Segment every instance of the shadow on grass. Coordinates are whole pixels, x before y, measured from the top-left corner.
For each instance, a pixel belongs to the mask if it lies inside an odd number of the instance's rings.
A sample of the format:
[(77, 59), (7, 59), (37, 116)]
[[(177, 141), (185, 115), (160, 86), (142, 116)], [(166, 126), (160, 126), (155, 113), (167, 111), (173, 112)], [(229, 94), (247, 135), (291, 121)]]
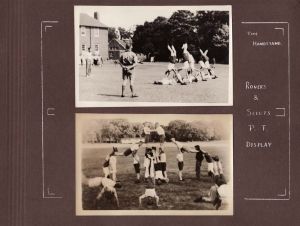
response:
[(113, 97), (117, 97), (121, 98), (121, 95), (111, 94), (98, 94), (96, 95), (102, 96)]

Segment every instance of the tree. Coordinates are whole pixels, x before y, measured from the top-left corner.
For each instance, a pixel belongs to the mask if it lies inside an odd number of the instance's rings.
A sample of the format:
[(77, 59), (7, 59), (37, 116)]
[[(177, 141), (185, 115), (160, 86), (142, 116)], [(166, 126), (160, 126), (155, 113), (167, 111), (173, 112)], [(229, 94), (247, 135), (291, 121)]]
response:
[(157, 17), (153, 22), (146, 22), (142, 25), (138, 25), (133, 35), (133, 49), (135, 52), (142, 53), (148, 56), (154, 56), (159, 60), (164, 61), (168, 60), (169, 54), (167, 47), (167, 43), (172, 43), (177, 50), (178, 59), (182, 57), (181, 47), (184, 42), (188, 42), (188, 51), (194, 56), (197, 61), (200, 57), (199, 48), (204, 49), (209, 49), (209, 54), (207, 55), (211, 58), (216, 58), (217, 62), (221, 62), (228, 63), (229, 23), (229, 15), (227, 11), (199, 11), (195, 14), (187, 10), (180, 10), (173, 13), (169, 19), (162, 17)]
[(133, 35), (131, 31), (124, 29), (126, 28), (118, 27), (119, 33), (120, 31), (121, 39), (127, 39), (131, 38), (132, 34)]
[(115, 34), (116, 29), (113, 27), (109, 27), (108, 30), (108, 41), (110, 42), (112, 40), (117, 38), (116, 33)]

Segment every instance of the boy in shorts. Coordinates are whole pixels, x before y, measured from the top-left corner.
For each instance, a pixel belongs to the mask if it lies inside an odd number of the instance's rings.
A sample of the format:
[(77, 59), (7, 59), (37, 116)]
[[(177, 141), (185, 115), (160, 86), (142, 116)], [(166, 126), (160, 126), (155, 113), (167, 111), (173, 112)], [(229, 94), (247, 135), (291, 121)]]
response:
[(136, 181), (134, 182), (139, 183), (140, 183), (140, 159), (138, 154), (137, 151), (134, 151), (132, 154), (133, 160), (133, 164), (136, 175)]
[(214, 207), (215, 207), (217, 211), (221, 206), (223, 200), (227, 200), (228, 197), (230, 193), (230, 189), (229, 185), (227, 185), (225, 181), (221, 179), (216, 179), (214, 183), (210, 188), (209, 192), (208, 192), (207, 196), (201, 196), (193, 201), (195, 202), (199, 202), (212, 203)]
[(124, 97), (124, 93), (127, 82), (127, 80), (130, 80), (130, 88), (132, 95), (133, 99), (135, 97), (139, 97), (135, 94), (134, 89), (134, 69), (136, 66), (138, 62), (138, 60), (137, 55), (133, 52), (130, 50), (132, 49), (131, 45), (127, 44), (126, 45), (126, 51), (121, 54), (120, 57), (119, 62), (122, 68), (122, 77), (123, 81), (122, 86), (122, 92), (121, 97)]
[(219, 179), (220, 178), (225, 181), (225, 180), (223, 172), (223, 167), (221, 161), (220, 161), (218, 156), (214, 156), (212, 157), (213, 161), (213, 171), (215, 179)]
[(82, 175), (82, 184), (86, 185), (91, 188), (95, 187), (102, 186), (102, 188), (99, 194), (97, 195), (96, 200), (100, 200), (102, 196), (106, 193), (110, 194), (107, 196), (110, 197), (111, 197), (112, 194), (115, 198), (117, 203), (118, 208), (119, 206), (119, 202), (116, 190), (116, 188), (120, 188), (121, 186), (114, 181), (108, 178), (103, 177), (87, 178), (86, 179), (85, 175)]
[[(183, 53), (183, 67), (177, 70), (179, 71), (184, 70), (186, 71), (186, 75), (185, 80), (188, 76), (189, 62), (189, 53), (187, 49), (188, 49), (188, 44), (185, 42), (182, 47)], [(184, 80), (183, 78), (182, 80)]]
[(116, 155), (119, 155), (115, 152), (119, 151), (117, 149), (113, 147), (113, 151), (108, 155), (106, 157), (104, 161), (103, 166), (104, 177), (106, 178), (110, 178), (110, 175), (112, 175), (112, 180), (116, 181), (117, 166), (116, 168), (117, 162)]
[(176, 59), (177, 61), (176, 56), (176, 51), (173, 45), (167, 45), (168, 50), (170, 51), (170, 55), (168, 67), (166, 73), (165, 71), (165, 75), (169, 76), (172, 71), (175, 75), (177, 72), (177, 71), (175, 67)]
[(159, 204), (159, 198), (157, 194), (156, 194), (154, 182), (153, 184), (152, 180), (148, 180), (148, 181), (145, 187), (145, 193), (139, 197), (139, 205), (141, 208), (142, 204), (142, 200), (146, 198), (147, 198), (147, 204), (150, 205), (152, 204), (151, 199), (155, 199), (155, 203), (158, 208)]
[(155, 123), (155, 130), (159, 137), (160, 147), (162, 147), (165, 141), (165, 132), (161, 125), (159, 123)]
[(159, 152), (155, 149), (157, 148), (153, 146), (152, 149), (154, 159), (153, 159), (155, 174), (155, 180), (156, 184), (160, 185), (163, 181), (164, 183), (164, 178), (162, 172), (160, 157)]
[(168, 178), (166, 169), (167, 169), (166, 157), (166, 153), (163, 150), (161, 146), (159, 149), (160, 161), (162, 173), (163, 176), (165, 181), (168, 182), (169, 180)]
[(175, 138), (171, 138), (171, 141), (176, 145), (179, 152), (176, 156), (176, 158), (178, 162), (178, 166), (179, 172), (178, 171), (179, 180), (182, 181), (183, 181), (182, 170), (183, 172), (184, 162), (183, 153), (187, 152), (188, 153), (197, 153), (198, 151), (187, 146), (185, 146), (180, 142), (176, 141)]
[(144, 161), (145, 173), (145, 180), (150, 179), (154, 181), (155, 174), (154, 171), (154, 155), (152, 151), (152, 149), (147, 147), (146, 149)]
[(204, 156), (206, 160), (207, 164), (207, 166), (208, 176), (210, 176), (213, 180), (214, 178), (214, 173), (213, 160), (211, 156), (207, 153), (205, 153)]
[(199, 49), (201, 54), (201, 59), (199, 63), (200, 63), (200, 68), (203, 72), (204, 74), (205, 72), (203, 71), (207, 70), (208, 74), (209, 74), (209, 78), (216, 79), (217, 77), (209, 62), (209, 57), (207, 55), (208, 51), (207, 49), (204, 53), (201, 49)]

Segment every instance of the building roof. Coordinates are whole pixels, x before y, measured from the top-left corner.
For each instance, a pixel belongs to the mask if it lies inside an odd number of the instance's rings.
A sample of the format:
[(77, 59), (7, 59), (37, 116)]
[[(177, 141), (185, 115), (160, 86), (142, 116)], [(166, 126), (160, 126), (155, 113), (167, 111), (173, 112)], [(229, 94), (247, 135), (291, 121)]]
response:
[(109, 28), (104, 24), (102, 23), (98, 20), (84, 13), (81, 13), (80, 16), (80, 26), (96, 27), (103, 28)]
[(125, 50), (126, 48), (126, 44), (132, 45), (131, 44), (131, 40), (129, 39), (122, 39), (124, 40), (118, 39), (112, 39), (109, 44), (110, 47), (118, 47), (114, 44), (116, 43), (123, 49), (121, 50)]

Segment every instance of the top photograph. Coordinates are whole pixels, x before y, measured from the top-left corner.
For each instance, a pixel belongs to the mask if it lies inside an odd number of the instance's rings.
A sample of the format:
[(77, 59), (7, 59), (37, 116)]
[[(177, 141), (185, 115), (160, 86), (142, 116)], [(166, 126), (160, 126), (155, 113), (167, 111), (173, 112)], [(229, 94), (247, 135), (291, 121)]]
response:
[(227, 5), (217, 6), (74, 6), (75, 68), (75, 87), (76, 107), (130, 107), (153, 106), (233, 106), (232, 44), (232, 15), (231, 6)]

